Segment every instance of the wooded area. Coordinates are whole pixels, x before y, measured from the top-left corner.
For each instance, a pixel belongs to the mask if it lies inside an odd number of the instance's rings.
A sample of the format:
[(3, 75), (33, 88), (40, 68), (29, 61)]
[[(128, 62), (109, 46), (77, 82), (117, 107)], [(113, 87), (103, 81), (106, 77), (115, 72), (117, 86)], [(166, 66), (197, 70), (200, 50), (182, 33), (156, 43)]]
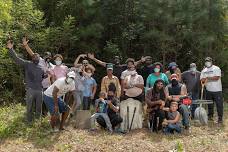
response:
[(46, 51), (63, 54), (65, 63), (72, 63), (79, 53), (94, 52), (98, 58), (107, 61), (111, 61), (113, 55), (120, 55), (124, 62), (127, 57), (132, 57), (138, 60), (141, 56), (148, 55), (152, 56), (154, 62), (158, 61), (162, 62), (165, 66), (171, 61), (176, 61), (182, 70), (186, 70), (191, 62), (196, 62), (200, 71), (204, 65), (203, 59), (207, 56), (211, 56), (214, 60), (216, 65), (219, 65), (223, 72), (223, 87), (228, 86), (228, 36), (227, 31), (228, 29), (227, 0), (171, 0), (78, 0), (6, 0), (0, 0), (0, 99), (0, 103), (19, 100), (24, 98), (23, 72), (8, 56), (7, 50), (5, 47), (7, 37), (12, 37), (16, 45), (16, 49), (22, 56), (27, 57), (26, 52), (20, 44), (23, 36), (27, 36), (30, 41), (30, 45), (34, 50), (41, 54)]

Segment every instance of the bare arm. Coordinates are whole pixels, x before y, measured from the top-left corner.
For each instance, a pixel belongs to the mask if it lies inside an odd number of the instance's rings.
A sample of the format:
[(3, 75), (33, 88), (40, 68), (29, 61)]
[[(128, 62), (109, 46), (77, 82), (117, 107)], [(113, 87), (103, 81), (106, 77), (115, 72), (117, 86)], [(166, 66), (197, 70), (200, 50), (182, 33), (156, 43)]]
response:
[(111, 109), (116, 112), (120, 111), (119, 110), (119, 107), (118, 106), (114, 106), (111, 101), (108, 101), (108, 104)]
[(32, 56), (34, 55), (34, 53), (31, 48), (30, 48), (28, 44), (29, 40), (26, 39), (26, 37), (23, 37), (22, 42), (24, 47), (29, 55)]
[(167, 123), (169, 123), (173, 124), (179, 122), (180, 118), (180, 114), (178, 113), (174, 120), (167, 120)]
[(106, 67), (106, 65), (107, 63), (97, 59), (93, 56), (95, 55), (90, 53), (88, 54), (88, 58), (92, 60), (98, 64), (104, 67)]
[(84, 58), (88, 55), (84, 54), (80, 54), (76, 59), (74, 63), (74, 66), (77, 67), (78, 67), (78, 63), (80, 59), (80, 58)]

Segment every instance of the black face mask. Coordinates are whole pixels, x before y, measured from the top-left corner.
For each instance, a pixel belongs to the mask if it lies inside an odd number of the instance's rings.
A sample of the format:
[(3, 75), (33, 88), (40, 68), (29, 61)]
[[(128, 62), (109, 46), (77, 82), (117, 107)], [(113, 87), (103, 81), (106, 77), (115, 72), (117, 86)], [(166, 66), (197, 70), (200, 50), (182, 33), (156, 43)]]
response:
[(173, 86), (177, 86), (178, 85), (178, 81), (175, 79), (174, 79), (171, 81), (172, 85)]
[(33, 60), (33, 63), (37, 65), (38, 65), (39, 61), (40, 60)]
[(115, 96), (109, 95), (108, 96), (108, 100), (112, 100), (114, 97)]

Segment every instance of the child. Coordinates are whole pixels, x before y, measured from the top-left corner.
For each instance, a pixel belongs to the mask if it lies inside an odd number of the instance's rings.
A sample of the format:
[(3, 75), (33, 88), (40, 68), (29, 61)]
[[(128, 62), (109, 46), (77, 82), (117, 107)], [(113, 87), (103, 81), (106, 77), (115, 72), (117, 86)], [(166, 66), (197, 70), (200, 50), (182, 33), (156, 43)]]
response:
[(108, 105), (112, 104), (111, 103), (111, 101), (109, 101), (105, 100), (106, 96), (106, 93), (104, 92), (100, 92), (99, 97), (99, 99), (96, 99), (95, 103), (96, 113), (91, 116), (91, 126), (93, 130), (94, 128), (95, 120), (100, 116), (102, 116), (105, 121), (106, 125), (108, 129), (111, 133), (113, 132), (112, 127), (112, 125), (110, 121), (109, 117), (107, 113)]
[(180, 117), (180, 113), (177, 111), (178, 107), (178, 103), (176, 102), (171, 102), (170, 108), (167, 109), (166, 107), (164, 110), (168, 110), (168, 113), (167, 120), (165, 119), (163, 123), (164, 127), (165, 125), (164, 132), (167, 133), (174, 133), (175, 130), (177, 133), (181, 133), (181, 128)]

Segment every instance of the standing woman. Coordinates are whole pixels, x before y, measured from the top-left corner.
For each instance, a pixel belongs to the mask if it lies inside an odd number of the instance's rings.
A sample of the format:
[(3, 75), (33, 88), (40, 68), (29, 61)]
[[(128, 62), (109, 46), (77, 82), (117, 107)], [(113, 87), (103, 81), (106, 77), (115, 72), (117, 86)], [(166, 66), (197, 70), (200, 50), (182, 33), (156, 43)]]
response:
[(154, 68), (153, 73), (150, 74), (147, 79), (146, 84), (146, 90), (148, 90), (148, 89), (153, 87), (155, 83), (155, 81), (159, 79), (163, 80), (165, 85), (167, 85), (169, 83), (168, 78), (166, 75), (166, 74), (163, 73), (163, 68), (161, 63), (160, 62), (156, 62), (155, 64), (154, 62)]
[(66, 66), (62, 63), (63, 59), (62, 55), (58, 54), (56, 54), (53, 58), (55, 62), (55, 67), (50, 71), (51, 75), (51, 80), (53, 84), (57, 79), (61, 78), (66, 77), (67, 74), (69, 69), (68, 68), (67, 66)]

